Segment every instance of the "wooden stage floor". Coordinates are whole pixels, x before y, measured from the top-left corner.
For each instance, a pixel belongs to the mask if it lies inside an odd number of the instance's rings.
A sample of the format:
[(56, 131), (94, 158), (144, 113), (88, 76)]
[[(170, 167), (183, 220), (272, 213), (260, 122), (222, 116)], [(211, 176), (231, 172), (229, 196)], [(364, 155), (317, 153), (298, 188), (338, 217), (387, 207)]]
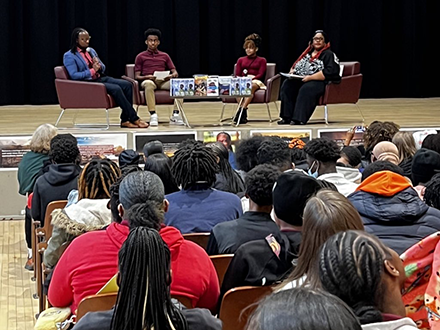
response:
[[(23, 269), (26, 259), (26, 251), (24, 239), (24, 221), (0, 221), (0, 256), (1, 260), (0, 269), (0, 329), (33, 329), (38, 301), (32, 298), (35, 289), (35, 283), (30, 280), (32, 273)], [(388, 121), (394, 121), (402, 127), (440, 127), (440, 98), (430, 98), (428, 99), (364, 99), (359, 101), (358, 106), (365, 118), (365, 125), (375, 120)], [(0, 135), (30, 135), (41, 123), (55, 123), (60, 110), (58, 105), (38, 106), (6, 106), (0, 107)], [(329, 128), (344, 128), (362, 124), (362, 119), (355, 105), (331, 105), (329, 109), (330, 124), (326, 126), (323, 120), (323, 107), (319, 107), (315, 112), (310, 124), (300, 128), (314, 129)], [(185, 111), (190, 122), (196, 130), (217, 130), (221, 128), (218, 121), (222, 106), (220, 102), (193, 102), (185, 104)], [(245, 125), (240, 125), (240, 130), (265, 129), (297, 129), (297, 127), (279, 126), (275, 123), (268, 123), (268, 115), (264, 105), (251, 105), (249, 117), (251, 121)], [(171, 106), (160, 106), (158, 110), (159, 118), (165, 121), (157, 128), (145, 129), (136, 131), (158, 131), (183, 130), (188, 129), (183, 127), (169, 127), (168, 118), (172, 110)], [(78, 121), (83, 123), (94, 122), (105, 122), (104, 111), (96, 110), (80, 112)], [(71, 126), (74, 111), (70, 111), (61, 122), (59, 126)], [(110, 120), (112, 124), (119, 124), (119, 112), (116, 108), (110, 112)], [(111, 133), (124, 131), (133, 132), (137, 130), (123, 129), (116, 125), (110, 128)], [(101, 131), (68, 129), (64, 132), (81, 133), (88, 132), (93, 133)], [(148, 120), (147, 108), (143, 106), (140, 110), (140, 116)], [(271, 105), (272, 115), (275, 119), (277, 115), (275, 107)], [(231, 113), (232, 107), (228, 106), (226, 110), (227, 115)], [(224, 125), (225, 130), (231, 126)]]
[[(249, 109), (249, 123), (239, 126), (239, 130), (264, 129), (313, 129), (351, 127), (362, 124), (362, 118), (358, 110), (360, 110), (365, 118), (365, 125), (375, 120), (386, 121), (394, 121), (402, 127), (438, 127), (440, 123), (440, 98), (411, 99), (407, 98), (397, 98), (395, 99), (360, 99), (357, 105), (329, 105), (329, 125), (324, 124), (324, 107), (318, 107), (308, 125), (299, 127), (295, 126), (278, 126), (276, 122), (269, 123), (267, 111), (265, 105), (251, 105)], [(59, 105), (36, 106), (25, 105), (23, 106), (0, 106), (0, 135), (29, 135), (42, 123), (55, 123), (60, 112)], [(208, 102), (186, 102), (185, 107), (185, 112), (191, 125), (197, 130), (218, 129), (231, 129), (230, 123), (226, 122), (220, 123), (219, 119), (222, 107), (222, 103), (218, 101)], [(108, 131), (120, 132), (124, 131), (135, 132), (183, 130), (188, 128), (168, 125), (168, 119), (172, 111), (172, 106), (158, 106), (157, 112), (159, 116), (159, 127), (146, 129), (120, 129), (119, 124), (119, 109), (110, 110), (110, 121), (112, 125)], [(101, 110), (79, 110), (77, 123), (105, 123), (105, 112)], [(59, 125), (61, 127), (67, 127), (66, 132), (84, 132), (84, 129), (76, 129), (71, 126), (75, 110), (67, 110)], [(145, 120), (149, 120), (149, 115), (146, 107), (140, 107), (139, 116)], [(278, 114), (274, 104), (271, 104), (271, 112), (273, 119), (278, 118)], [(233, 110), (232, 104), (225, 107), (225, 116), (230, 115)], [(92, 129), (85, 132), (93, 132)]]

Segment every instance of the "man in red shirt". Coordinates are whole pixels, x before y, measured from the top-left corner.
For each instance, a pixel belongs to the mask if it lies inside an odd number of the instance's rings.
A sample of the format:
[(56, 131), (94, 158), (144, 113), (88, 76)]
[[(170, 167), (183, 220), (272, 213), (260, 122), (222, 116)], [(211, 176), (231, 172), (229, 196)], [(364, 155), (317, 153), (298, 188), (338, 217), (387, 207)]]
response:
[[(157, 49), (160, 44), (161, 34), (160, 30), (152, 28), (145, 30), (144, 36), (146, 40), (147, 50), (137, 55), (135, 61), (135, 79), (141, 83), (141, 86), (145, 91), (147, 106), (151, 116), (150, 121), (150, 126), (158, 126), (158, 117), (155, 110), (156, 104), (154, 90), (158, 89), (165, 90), (170, 90), (170, 79), (179, 77), (172, 60), (168, 54)], [(171, 118), (170, 119), (170, 124), (179, 125), (185, 125), (177, 109), (176, 99), (175, 101), (175, 109)], [(154, 73), (157, 71), (170, 71), (170, 74), (162, 80), (157, 79)]]

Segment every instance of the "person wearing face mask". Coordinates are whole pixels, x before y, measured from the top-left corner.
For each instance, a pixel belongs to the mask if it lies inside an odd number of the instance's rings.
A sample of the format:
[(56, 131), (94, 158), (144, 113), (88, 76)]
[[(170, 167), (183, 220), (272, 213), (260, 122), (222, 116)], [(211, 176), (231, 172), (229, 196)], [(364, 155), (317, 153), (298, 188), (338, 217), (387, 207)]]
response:
[(324, 138), (316, 138), (308, 142), (304, 148), (304, 150), (307, 156), (307, 162), (309, 166), (308, 173), (311, 176), (319, 180), (324, 180), (333, 183), (337, 188), (339, 192), (345, 196), (347, 196), (356, 190), (358, 185), (346, 179), (343, 174), (337, 172), (336, 163), (340, 157), (340, 150), (335, 141)]
[(313, 114), (319, 99), (324, 93), (326, 85), (330, 82), (339, 83), (341, 79), (339, 74), (340, 70), (339, 59), (330, 49), (330, 43), (327, 34), (322, 30), (316, 30), (306, 49), (292, 65), (289, 73), (303, 77), (300, 79), (286, 79), (283, 83), (280, 91), (281, 107), (280, 114), (281, 120), (277, 122), (280, 125), (305, 125)]

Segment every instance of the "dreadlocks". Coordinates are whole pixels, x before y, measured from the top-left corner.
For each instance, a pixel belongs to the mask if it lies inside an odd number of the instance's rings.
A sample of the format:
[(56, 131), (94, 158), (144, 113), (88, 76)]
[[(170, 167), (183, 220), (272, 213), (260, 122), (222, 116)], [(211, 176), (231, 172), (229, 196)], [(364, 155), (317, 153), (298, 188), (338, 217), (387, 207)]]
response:
[(384, 270), (384, 261), (392, 259), (391, 253), (377, 238), (365, 232), (349, 230), (345, 232), (340, 232), (329, 238), (323, 246), (319, 255), (319, 274), (323, 288), (332, 294), (340, 298), (352, 308), (362, 324), (380, 322), (384, 319), (379, 309), (381, 296), (385, 293), (381, 283)]
[(111, 330), (143, 330), (147, 329), (164, 330), (187, 330), (188, 326), (185, 318), (177, 308), (172, 303), (169, 290), (170, 280), (170, 251), (156, 230), (143, 227), (138, 227), (131, 230), (119, 253), (119, 263), (120, 281), (117, 301), (111, 324)]
[(94, 159), (85, 165), (78, 179), (78, 200), (85, 198), (91, 199), (104, 198), (111, 198), (110, 190), (110, 186), (117, 180), (120, 175), (120, 169), (115, 163), (108, 159)]
[(186, 141), (175, 153), (173, 159), (173, 164), (171, 170), (172, 173), (175, 178), (177, 185), (182, 187), (185, 190), (189, 189), (199, 183), (205, 183), (212, 187), (216, 179), (216, 173), (218, 168), (215, 156), (210, 149), (196, 141)]

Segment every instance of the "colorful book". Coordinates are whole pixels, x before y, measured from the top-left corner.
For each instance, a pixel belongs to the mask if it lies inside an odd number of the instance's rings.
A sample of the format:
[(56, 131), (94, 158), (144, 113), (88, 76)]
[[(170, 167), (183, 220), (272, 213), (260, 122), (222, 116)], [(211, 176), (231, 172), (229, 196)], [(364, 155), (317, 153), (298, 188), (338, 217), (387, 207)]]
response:
[(240, 79), (238, 78), (232, 78), (231, 81), (230, 95), (240, 95)]
[(219, 94), (219, 88), (218, 81), (218, 77), (208, 77), (207, 82), (207, 96), (218, 96)]
[(225, 96), (230, 95), (231, 81), (232, 76), (226, 76), (224, 77), (219, 77), (219, 94), (220, 96), (225, 95)]
[(195, 91), (194, 95), (199, 96), (206, 96), (207, 94), (207, 82), (208, 76), (206, 75), (196, 75), (194, 76), (195, 84)]
[(245, 96), (249, 96), (251, 95), (252, 87), (252, 81), (250, 77), (241, 77), (240, 80), (240, 94)]

